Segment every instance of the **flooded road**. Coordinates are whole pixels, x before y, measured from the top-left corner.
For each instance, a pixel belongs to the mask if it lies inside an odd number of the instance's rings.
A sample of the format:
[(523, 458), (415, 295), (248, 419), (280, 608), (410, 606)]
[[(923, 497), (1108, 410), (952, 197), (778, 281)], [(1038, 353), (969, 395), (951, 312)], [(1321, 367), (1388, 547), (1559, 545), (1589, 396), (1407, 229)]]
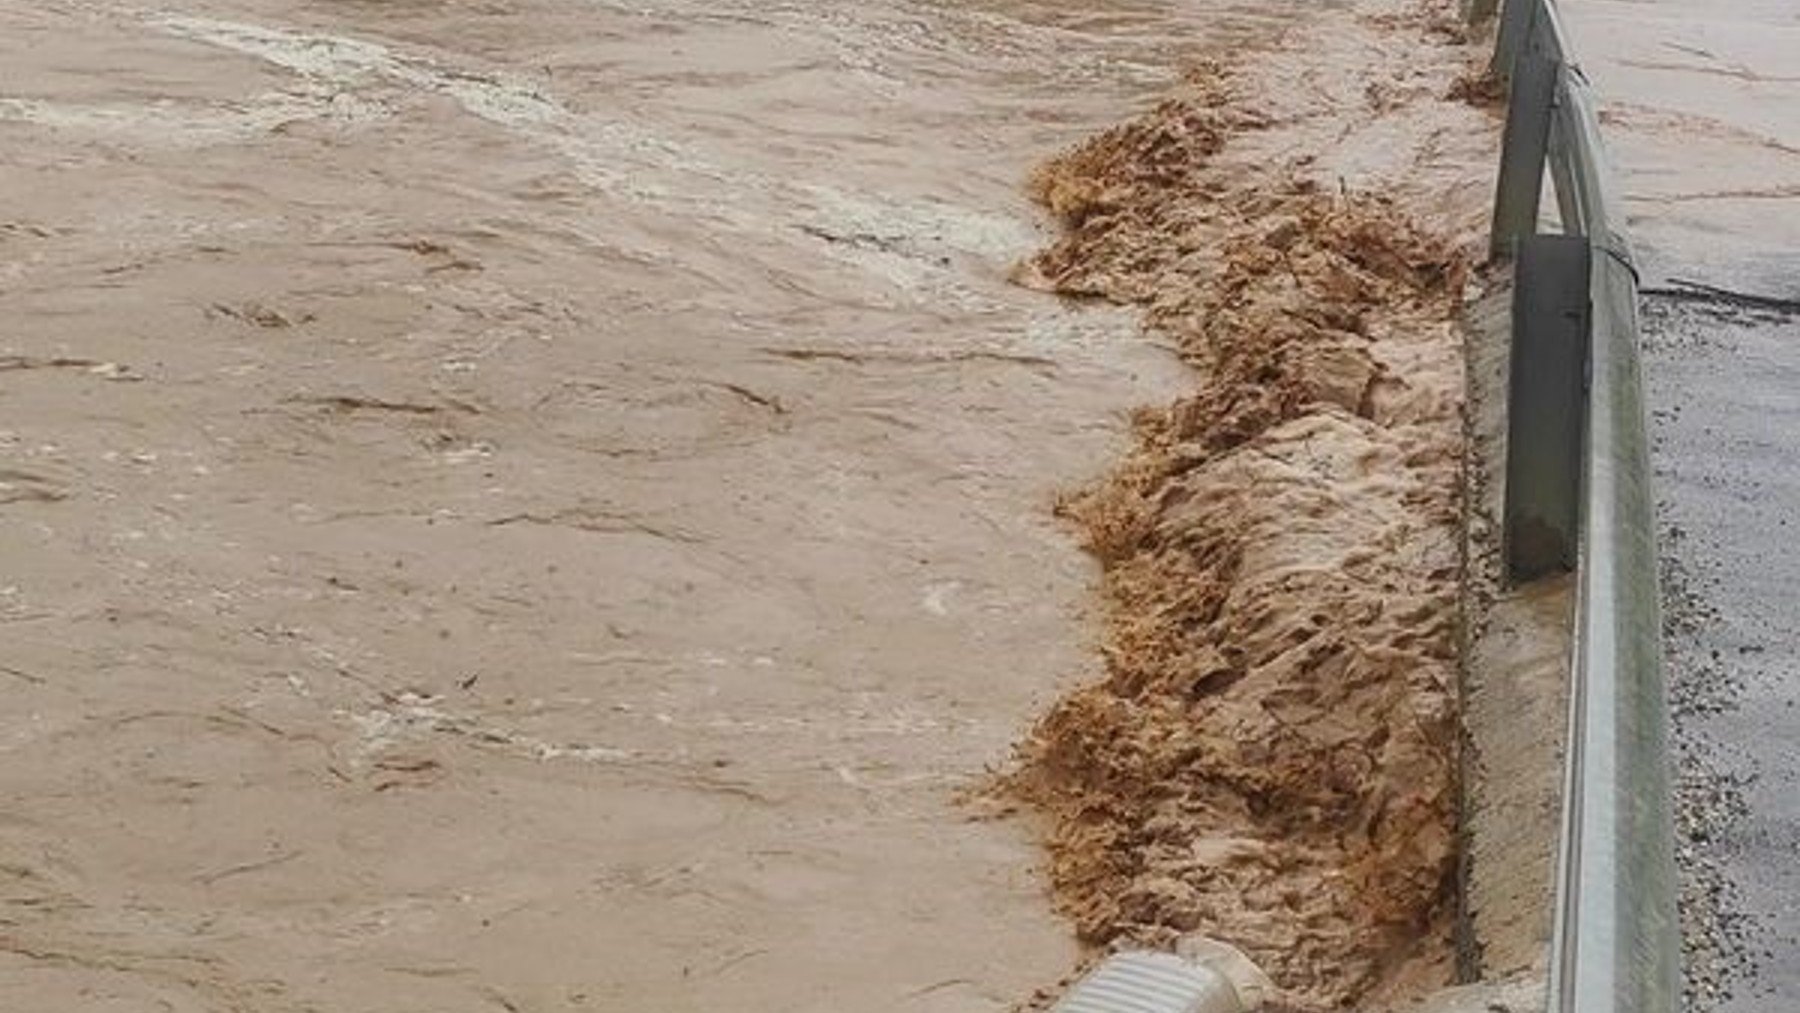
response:
[(0, 1008), (78, 1011), (998, 1010), (1068, 970), (1076, 948), (1046, 898), (1030, 826), (974, 820), (956, 800), (1092, 658), (1080, 614), (1094, 570), (1047, 510), (1055, 491), (1094, 475), (1125, 440), (1125, 408), (1169, 395), (1182, 374), (1120, 311), (1070, 308), (1004, 280), (1046, 233), (1018, 186), (1033, 162), (1161, 90), (1190, 57), (1270, 32), (1286, 19), (1199, 4), (592, 2), (194, 0), (146, 6), (54, 1), (0, 4), (0, 609), (8, 703), (0, 718)]
[(1793, 451), (1800, 428), (1800, 195), (1800, 3), (1789, 1), (1654, 3), (1591, 2), (1565, 5), (1577, 47), (1604, 100), (1602, 117), (1645, 276), (1645, 368), (1663, 532), (1665, 609), (1679, 768), (1679, 846), (1691, 1009), (1760, 1013), (1795, 1009), (1800, 1000), (1793, 958), (1800, 949), (1800, 760), (1792, 733), (1800, 704), (1800, 640), (1796, 636), (1796, 588), (1800, 588), (1800, 466)]

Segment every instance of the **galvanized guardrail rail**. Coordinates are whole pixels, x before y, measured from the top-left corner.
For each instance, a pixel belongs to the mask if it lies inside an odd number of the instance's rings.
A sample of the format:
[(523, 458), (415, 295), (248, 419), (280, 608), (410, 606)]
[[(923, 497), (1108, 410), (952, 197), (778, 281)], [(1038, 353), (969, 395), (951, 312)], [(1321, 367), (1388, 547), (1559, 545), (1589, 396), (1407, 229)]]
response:
[[(1508, 0), (1502, 9), (1493, 69), (1509, 86), (1508, 112), (1494, 214), (1492, 252), (1513, 262), (1514, 291), (1503, 551), (1511, 578), (1518, 582), (1574, 569), (1576, 592), (1565, 781), (1547, 1008), (1551, 1013), (1674, 1013), (1680, 1002), (1680, 953), (1654, 516), (1638, 350), (1637, 279), (1632, 253), (1611, 198), (1592, 88), (1577, 66), (1553, 0)], [(1539, 233), (1540, 202), (1546, 166), (1554, 183), (1561, 233)], [(1492, 0), (1475, 0), (1473, 15), (1492, 11)]]

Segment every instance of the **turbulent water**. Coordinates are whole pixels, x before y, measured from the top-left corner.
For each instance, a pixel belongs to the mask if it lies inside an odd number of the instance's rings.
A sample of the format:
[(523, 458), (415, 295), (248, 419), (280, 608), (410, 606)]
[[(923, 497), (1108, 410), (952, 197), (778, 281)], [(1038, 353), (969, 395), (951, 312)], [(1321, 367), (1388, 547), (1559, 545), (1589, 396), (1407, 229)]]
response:
[[(1021, 185), (1041, 158), (1155, 103), (1190, 67), (1246, 50), (1267, 54), (1289, 126), (1243, 142), (1239, 165), (1314, 159), (1323, 187), (1383, 193), (1458, 241), (1471, 165), (1487, 165), (1486, 115), (1438, 100), (1462, 58), (1402, 9), (1206, 3), (785, 3), (582, 0), (189, 0), (143, 5), (0, 2), (0, 522), (6, 530), (0, 754), (0, 1005), (10, 1009), (223, 1011), (700, 1010), (1001, 1011), (1065, 973), (1080, 953), (1053, 908), (1031, 826), (973, 819), (959, 803), (1057, 694), (1095, 673), (1092, 568), (1050, 509), (1129, 446), (1128, 410), (1188, 391), (1193, 380), (1121, 310), (1075, 305), (1013, 283), (1015, 265), (1059, 234)], [(1386, 959), (1344, 974), (1285, 969), (1310, 997), (1351, 994), (1393, 970)], [(1304, 55), (1279, 40), (1327, 14), (1335, 42)], [(1340, 356), (1351, 388), (1374, 367), (1353, 349)], [(1365, 472), (1394, 446), (1338, 462)]]
[(1006, 277), (1050, 233), (1020, 186), (1038, 159), (1161, 91), (1192, 56), (1271, 32), (1288, 18), (1192, 4), (604, 2), (584, 0), (191, 0), (144, 4), (0, 2), (0, 607), (8, 704), (0, 715), (0, 1008), (61, 1011), (998, 1010), (1068, 970), (1076, 947), (1047, 900), (1029, 827), (969, 820), (956, 795), (981, 781), (1060, 683), (1086, 671), (1088, 562), (1049, 514), (1055, 491), (1090, 477), (1123, 442), (1128, 407), (1170, 393), (1179, 371), (1117, 312), (1069, 308)]
[(1449, 980), (1458, 804), (1456, 695), (1463, 370), (1458, 324), (1483, 206), (1485, 115), (1458, 100), (1479, 57), (1445, 7), (1365, 2), (1321, 17), (1278, 43), (1196, 71), (1152, 111), (1044, 165), (1033, 190), (1066, 224), (1065, 236), (1032, 261), (1025, 279), (1056, 291), (1144, 305), (1146, 327), (1173, 342), (1197, 370), (1191, 394), (1139, 417), (1137, 450), (1108, 479), (1064, 504), (1104, 566), (1108, 616), (1104, 679), (1065, 698), (1038, 727), (1012, 788), (1054, 815), (1052, 872), (1063, 906), (1089, 941), (1168, 943), (1196, 929), (1243, 946), (1298, 1008), (1341, 1008)]

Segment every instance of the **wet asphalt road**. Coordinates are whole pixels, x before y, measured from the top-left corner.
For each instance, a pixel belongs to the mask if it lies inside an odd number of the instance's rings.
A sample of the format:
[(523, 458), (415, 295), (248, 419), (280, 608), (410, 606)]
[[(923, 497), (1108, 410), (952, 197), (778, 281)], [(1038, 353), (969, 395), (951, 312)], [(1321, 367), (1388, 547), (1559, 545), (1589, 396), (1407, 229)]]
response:
[(1800, 84), (1791, 55), (1800, 51), (1800, 0), (1749, 0), (1650, 3), (1588, 2), (1564, 4), (1585, 67), (1605, 99), (1602, 117), (1644, 277), (1645, 372), (1662, 534), (1665, 610), (1678, 771), (1678, 833), (1690, 1009), (1772, 1013), (1800, 1007), (1800, 679), (1800, 312), (1695, 293), (1683, 280), (1779, 300), (1800, 300)]
[(1644, 309), (1646, 360), (1664, 553), (1665, 614), (1679, 767), (1680, 829), (1693, 1008), (1756, 1011), (1792, 1010), (1800, 995), (1792, 960), (1800, 947), (1800, 749), (1793, 732), (1800, 715), (1800, 645), (1796, 644), (1794, 590), (1800, 583), (1800, 472), (1793, 459), (1795, 434), (1800, 432), (1800, 317), (1651, 296)]

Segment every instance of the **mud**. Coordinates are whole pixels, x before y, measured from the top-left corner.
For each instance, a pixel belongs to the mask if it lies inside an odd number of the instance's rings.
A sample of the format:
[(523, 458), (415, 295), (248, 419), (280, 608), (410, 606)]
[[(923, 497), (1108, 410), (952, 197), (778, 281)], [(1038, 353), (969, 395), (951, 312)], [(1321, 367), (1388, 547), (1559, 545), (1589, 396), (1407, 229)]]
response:
[[(1110, 233), (1104, 193), (1058, 198), (1094, 237), (1056, 281), (1139, 306), (1160, 299), (1193, 364), (1232, 379), (1144, 419), (1135, 477), (1065, 504), (1070, 517), (1119, 517), (1106, 584), (1181, 618), (1197, 607), (1169, 582), (1209, 574), (1218, 634), (1113, 617), (1141, 696), (1082, 695), (1094, 710), (1178, 709), (1172, 686), (1193, 684), (1226, 780), (1146, 781), (1176, 725), (1134, 725), (1085, 769), (1122, 787), (1092, 847), (1058, 846), (1056, 870), (1071, 911), (1118, 883), (1120, 914), (1082, 917), (1088, 937), (1153, 937), (1188, 917), (1305, 951), (1283, 966), (1296, 992), (1326, 1002), (1429, 966), (1440, 798), (1436, 526), (1440, 416), (1454, 409), (1454, 345), (1433, 330), (1452, 294), (1471, 165), (1492, 164), (1485, 118), (1442, 99), (1468, 62), (1434, 12), (1390, 5), (892, 0), (805, 5), (736, 0), (167, 0), (147, 5), (51, 0), (0, 5), (0, 490), (7, 573), (0, 586), (10, 704), (0, 714), (0, 1009), (436, 1013), (564, 1010), (999, 1011), (1071, 966), (1077, 946), (1046, 900), (1031, 825), (969, 818), (956, 801), (1086, 666), (1082, 615), (1094, 571), (1045, 508), (1129, 443), (1128, 405), (1173, 398), (1189, 379), (1116, 308), (1022, 290), (1006, 274), (1048, 234), (1017, 186), (1033, 162), (1170, 88), (1174, 69), (1229, 50), (1253, 54), (1254, 75), (1194, 77), (1179, 132), (1118, 143), (1121, 160), (1064, 175), (1128, 185)], [(1170, 870), (1195, 813), (1248, 842), (1234, 880), (1260, 891), (1211, 919), (1200, 906), (1228, 896), (1187, 866), (1158, 881), (1123, 862)], [(1282, 353), (1264, 391), (1248, 340), (1229, 346), (1199, 316), (1269, 321)], [(1209, 280), (1201, 249), (1170, 258), (1161, 234), (1240, 245), (1243, 267)], [(1268, 214), (1293, 219), (1291, 282), (1259, 267)], [(1186, 226), (1149, 206), (1158, 193), (1198, 209), (1189, 185), (1221, 188), (1216, 217)], [(1189, 680), (1175, 654), (1211, 644), (1238, 686)], [(1402, 711), (1380, 744), (1325, 712)], [(1051, 813), (1074, 814), (1088, 782), (1042, 778)], [(1292, 681), (1306, 652), (1371, 683)], [(1353, 880), (1396, 895), (1373, 912), (1337, 911)], [(1350, 789), (1403, 762), (1422, 777), (1405, 792)], [(1142, 144), (1175, 144), (1160, 180), (1138, 180)], [(1223, 868), (1237, 844), (1216, 839), (1199, 856)], [(1235, 474), (1269, 495), (1224, 490)]]
[[(1460, 160), (1462, 177), (1434, 191), (1427, 172), (1404, 186), (1385, 183), (1433, 157), (1430, 144), (1400, 145), (1373, 163), (1360, 158), (1392, 112), (1439, 124), (1477, 114), (1454, 98), (1474, 56), (1443, 30), (1444, 11), (1407, 5), (1363, 5), (1291, 35), (1272, 51), (1198, 69), (1155, 109), (1052, 160), (1032, 177), (1030, 192), (1064, 223), (1064, 237), (1020, 268), (1019, 280), (1054, 292), (1142, 306), (1145, 329), (1174, 346), (1195, 371), (1195, 389), (1169, 406), (1139, 412), (1136, 447), (1110, 476), (1061, 504), (1103, 566), (1105, 678), (1062, 699), (1034, 730), (1006, 787), (1050, 813), (1051, 879), (1084, 942), (1164, 944), (1198, 929), (1243, 947), (1302, 1009), (1376, 1002), (1449, 981), (1456, 811), (1455, 726), (1463, 361), (1454, 319), (1462, 304), (1478, 205), (1468, 187), (1484, 171), (1473, 150)], [(1374, 37), (1413, 43), (1427, 53), (1396, 88), (1394, 65), (1331, 58)], [(1280, 74), (1318, 54), (1348, 78), (1296, 101)], [(1341, 173), (1361, 169), (1366, 186), (1349, 187)], [(1343, 131), (1326, 140), (1317, 125), (1327, 118)]]
[(0, 3), (0, 683), (0, 1010), (66, 1013), (547, 1013), (554, 1010), (995, 1013), (1071, 965), (1077, 946), (1048, 903), (1029, 826), (971, 819), (957, 803), (1087, 657), (1080, 615), (1094, 568), (1048, 513), (1055, 490), (1096, 472), (1125, 441), (1129, 405), (1175, 392), (1179, 370), (1115, 308), (1062, 306), (1005, 278), (1045, 233), (1016, 183), (1039, 157), (1171, 82), (1171, 67), (1288, 18), (1214, 3), (1069, 5), (1018, 1), (769, 4), (760, 0), (49, 0)]

